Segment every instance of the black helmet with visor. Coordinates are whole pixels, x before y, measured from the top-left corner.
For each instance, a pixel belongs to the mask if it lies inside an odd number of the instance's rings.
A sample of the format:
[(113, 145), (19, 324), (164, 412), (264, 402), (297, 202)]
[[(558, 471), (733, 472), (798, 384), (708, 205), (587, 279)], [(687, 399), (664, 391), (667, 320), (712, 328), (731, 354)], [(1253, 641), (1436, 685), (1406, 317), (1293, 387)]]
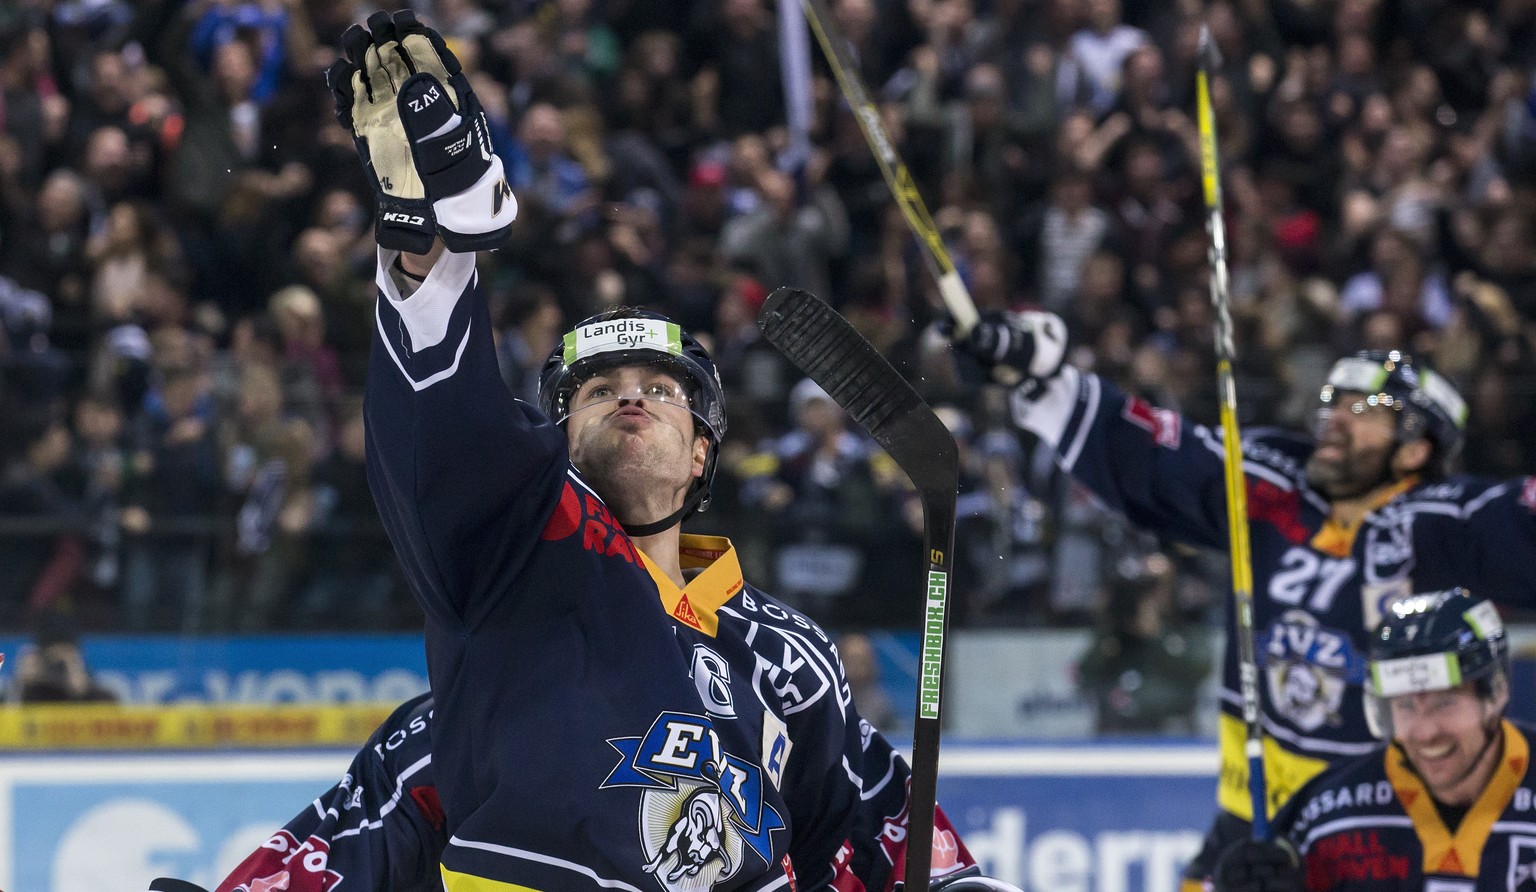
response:
[(619, 307), (584, 320), (567, 333), (546, 361), (540, 375), (539, 406), (557, 425), (569, 419), (571, 399), (583, 382), (608, 369), (631, 366), (660, 368), (682, 385), (684, 393), (674, 396), (660, 389), (643, 395), (649, 398), (686, 405), (709, 443), (704, 472), (693, 483), (682, 507), (676, 513), (650, 524), (625, 524), (626, 533), (636, 536), (650, 535), (679, 523), (688, 516), (707, 507), (720, 444), (727, 430), (723, 391), (715, 365), (702, 344), (662, 314), (630, 307)]
[[(1381, 407), (1394, 411), (1396, 445), (1427, 437), (1434, 445), (1435, 451), (1427, 470), (1432, 477), (1446, 474), (1462, 447), (1468, 410), (1465, 400), (1445, 377), (1400, 351), (1371, 350), (1338, 360), (1333, 366), (1321, 391), (1318, 424), (1319, 435), (1331, 412), (1341, 409), (1359, 414), (1370, 408)], [(1358, 393), (1362, 398), (1346, 403), (1340, 398), (1341, 393)]]
[(1399, 696), (1452, 689), (1473, 680), (1480, 696), (1492, 697), (1496, 676), (1508, 677), (1509, 645), (1501, 617), (1492, 602), (1475, 598), (1465, 589), (1457, 588), (1414, 595), (1390, 605), (1387, 616), (1374, 632), (1369, 645), (1369, 673), (1366, 684), (1366, 713), (1373, 731), (1379, 737), (1391, 736), (1390, 712), (1384, 708), (1387, 700)]

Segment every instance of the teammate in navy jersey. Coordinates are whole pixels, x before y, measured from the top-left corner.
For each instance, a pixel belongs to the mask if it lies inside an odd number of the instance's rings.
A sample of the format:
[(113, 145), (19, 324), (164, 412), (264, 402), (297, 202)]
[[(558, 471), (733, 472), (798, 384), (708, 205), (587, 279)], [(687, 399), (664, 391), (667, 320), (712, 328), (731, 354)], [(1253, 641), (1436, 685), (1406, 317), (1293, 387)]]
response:
[(1368, 709), (1377, 729), (1392, 742), (1384, 748), (1335, 763), (1303, 787), (1275, 816), (1275, 842), (1235, 842), (1222, 855), (1214, 874), (1217, 892), (1524, 892), (1536, 887), (1536, 780), (1530, 769), (1530, 728), (1502, 718), (1509, 701), (1508, 643), (1495, 605), (1457, 589), (1414, 596), (1393, 605), (1370, 645)]
[[(1242, 433), (1253, 575), (1253, 618), (1260, 672), (1268, 804), (1270, 813), (1327, 764), (1374, 748), (1362, 705), (1366, 633), (1380, 621), (1390, 603), (1413, 592), (1466, 584), (1493, 601), (1528, 607), (1534, 601), (1531, 569), (1536, 563), (1536, 479), (1492, 480), (1450, 473), (1463, 439), (1467, 406), (1450, 382), (1404, 353), (1380, 350), (1343, 358), (1329, 371), (1313, 438), (1260, 429)], [(1221, 433), (1128, 395), (1096, 375), (1064, 365), (1066, 325), (1052, 313), (991, 314), (955, 346), (988, 366), (1007, 365), (1025, 378), (1010, 394), (1013, 419), (1056, 451), (1059, 465), (1136, 524), (1182, 543), (1226, 550), (1228, 536)], [(1219, 811), (1205, 845), (1185, 875), (1193, 888), (1203, 882), (1226, 843), (1249, 834), (1249, 801), (1236, 647), (1228, 645), (1221, 693)], [(1228, 610), (1228, 642), (1236, 640)]]
[(345, 56), (327, 74), (341, 122), (351, 130), (377, 192), (378, 298), (365, 406), (370, 484), (385, 527), (423, 611), (433, 713), (430, 728), (433, 782), (447, 838), (439, 862), (440, 881), (451, 892), (498, 889), (587, 890), (821, 889), (837, 884), (861, 834), (864, 732), (832, 641), (813, 621), (747, 584), (728, 540), (680, 534), (680, 521), (705, 505), (726, 419), (719, 380), (708, 353), (678, 326), (655, 314), (624, 310), (587, 320), (568, 333), (543, 370), (538, 407), (514, 400), (500, 379), (487, 307), (478, 287), (474, 252), (500, 246), (517, 212), (468, 81), (440, 36), (403, 12), (376, 14), (341, 37)]
[[(430, 743), (433, 703), (429, 693), (405, 702), (380, 726), (358, 752), (342, 779), (265, 841), (218, 885), (215, 892), (325, 892), (344, 879), (352, 892), (429, 892), (443, 888), (436, 866), (448, 840), (443, 810), (434, 786)], [(862, 780), (861, 801), (847, 848), (839, 857), (832, 887), (840, 892), (889, 892), (898, 881), (906, 847), (904, 827), (910, 769), (882, 734), (867, 725), (861, 730), (862, 748), (854, 768)], [(979, 881), (976, 864), (941, 809), (936, 814), (936, 872), (943, 874), (935, 887), (959, 891)]]

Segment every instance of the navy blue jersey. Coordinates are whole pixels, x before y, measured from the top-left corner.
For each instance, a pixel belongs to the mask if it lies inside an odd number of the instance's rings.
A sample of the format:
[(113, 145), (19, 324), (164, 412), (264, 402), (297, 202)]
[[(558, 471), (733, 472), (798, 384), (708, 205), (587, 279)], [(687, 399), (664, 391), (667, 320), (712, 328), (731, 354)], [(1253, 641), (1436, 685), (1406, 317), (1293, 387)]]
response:
[[(1536, 589), (1536, 478), (1501, 481), (1461, 476), (1431, 483), (1409, 479), (1390, 491), (1353, 530), (1331, 519), (1329, 502), (1307, 485), (1304, 469), (1312, 441), (1273, 431), (1248, 431), (1242, 436), (1253, 572), (1254, 627), (1259, 670), (1270, 811), (1331, 761), (1375, 748), (1362, 708), (1366, 637), (1390, 602), (1413, 592), (1466, 586), (1481, 598), (1529, 607)], [(1135, 524), (1187, 544), (1225, 550), (1229, 547), (1221, 433), (1129, 396), (1099, 377), (1066, 366), (1037, 402), (1014, 398), (1015, 420), (1054, 447), (1062, 466)], [(1222, 693), (1220, 805), (1231, 814), (1250, 818), (1235, 646), (1226, 648)], [(1235, 635), (1229, 610), (1228, 640)]]
[(684, 566), (697, 574), (680, 590), (639, 551), (569, 462), (564, 430), (509, 394), (500, 378), (486, 306), (477, 289), (473, 255), (444, 254), (414, 294), (404, 298), (388, 274), (393, 252), (380, 252), (376, 329), (365, 402), (370, 482), (381, 517), (426, 618), (427, 663), (437, 713), (431, 731), (436, 781), (450, 839), (442, 855), (442, 879), (450, 890), (493, 888), (485, 881), (543, 890), (816, 888), (828, 882), (859, 805), (860, 728), (835, 650), (819, 626), (744, 583), (734, 552), (724, 540), (685, 542)]
[[(433, 699), (426, 693), (403, 704), (377, 729), (355, 757), (343, 778), (253, 852), (218, 886), (216, 892), (328, 892), (345, 881), (342, 892), (441, 892), (438, 862), (448, 841), (443, 813), (434, 785), (429, 730), (433, 717)], [(861, 779), (861, 797), (852, 832), (838, 854), (830, 887), (841, 892), (889, 892), (904, 868), (909, 767), (881, 733), (862, 722), (860, 753), (853, 767)], [(972, 866), (975, 862), (941, 810), (936, 813), (933, 873), (939, 877)]]
[(1453, 829), (1448, 827), (1423, 784), (1394, 744), (1335, 764), (1304, 787), (1276, 816), (1275, 832), (1290, 840), (1301, 854), (1308, 892), (1529, 892), (1536, 887), (1536, 781), (1530, 772), (1529, 728), (1507, 721), (1502, 724), (1503, 753), (1486, 787)]

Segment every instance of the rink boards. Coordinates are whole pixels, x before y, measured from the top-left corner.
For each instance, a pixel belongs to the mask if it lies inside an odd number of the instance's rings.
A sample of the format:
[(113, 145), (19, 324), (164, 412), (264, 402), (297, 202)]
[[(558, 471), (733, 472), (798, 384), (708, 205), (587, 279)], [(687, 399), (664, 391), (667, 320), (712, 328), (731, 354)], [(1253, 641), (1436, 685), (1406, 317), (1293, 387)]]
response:
[[(340, 776), (351, 752), (329, 751), (235, 754), (172, 753), (56, 756), (0, 755), (0, 889), (34, 892), (140, 892), (154, 875), (179, 875), (212, 889), (225, 872)], [(1179, 868), (1194, 852), (1214, 806), (1216, 754), (1213, 744), (1153, 744), (1143, 745), (946, 745), (939, 798), (970, 848), (992, 873), (1028, 889), (1068, 892), (1175, 892)]]

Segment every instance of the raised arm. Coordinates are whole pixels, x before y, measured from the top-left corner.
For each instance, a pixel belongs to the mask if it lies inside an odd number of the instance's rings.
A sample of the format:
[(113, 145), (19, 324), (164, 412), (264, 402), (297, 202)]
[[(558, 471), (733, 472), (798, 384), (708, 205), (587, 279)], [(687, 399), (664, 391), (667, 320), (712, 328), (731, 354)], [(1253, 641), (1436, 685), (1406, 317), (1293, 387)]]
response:
[[(1189, 544), (1226, 548), (1227, 536), (1222, 444), (1216, 431), (1186, 422), (1179, 414), (1128, 395), (1098, 376), (1063, 364), (1066, 346), (1065, 324), (1052, 313), (990, 313), (955, 346), (980, 362), (995, 376), (1015, 381), (1009, 400), (1014, 424), (1036, 435), (1056, 452), (1058, 463), (1110, 505), (1139, 526)], [(1245, 443), (1245, 469), (1251, 490), (1267, 478), (1273, 486), (1288, 486), (1279, 475), (1267, 474), (1261, 457), (1279, 458), (1259, 443)]]
[(485, 117), (457, 61), (437, 33), (425, 28), (408, 12), (371, 15), (367, 28), (352, 26), (342, 36), (344, 56), (326, 73), (339, 119), (350, 131), (377, 193), (376, 236), (379, 246), (374, 340), (365, 403), (370, 483), (385, 527), (427, 616), (444, 629), (472, 628), (481, 618), (493, 593), (506, 591), (537, 537), (512, 533), (531, 530), (553, 509), (566, 463), (563, 435), (533, 408), (513, 400), (500, 379), (487, 309), (479, 291), (474, 252), (502, 245), (518, 210), (490, 144)]

